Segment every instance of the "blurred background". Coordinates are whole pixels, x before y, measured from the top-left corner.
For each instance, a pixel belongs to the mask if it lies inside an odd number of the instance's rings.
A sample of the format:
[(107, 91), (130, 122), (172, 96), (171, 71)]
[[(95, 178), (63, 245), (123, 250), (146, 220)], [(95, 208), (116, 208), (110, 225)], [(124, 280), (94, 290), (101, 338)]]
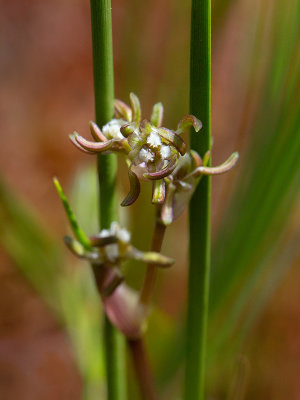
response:
[[(88, 121), (94, 118), (89, 1), (80, 0), (40, 1), (2, 0), (0, 19), (0, 113), (1, 135), (0, 158), (0, 398), (4, 400), (75, 399), (105, 398), (103, 355), (100, 333), (101, 310), (88, 266), (68, 254), (62, 243), (62, 237), (69, 229), (64, 213), (53, 186), (51, 177), (58, 176), (81, 223), (88, 234), (97, 231), (95, 158), (81, 154), (69, 143), (68, 134), (75, 130), (87, 136)], [(213, 239), (207, 399), (288, 399), (300, 399), (300, 272), (299, 268), (300, 210), (299, 198), (300, 152), (300, 50), (299, 46), (300, 0), (223, 0), (213, 2), (213, 77), (212, 88), (213, 110), (213, 164), (221, 164), (235, 149), (241, 153), (238, 167), (226, 175), (213, 178)], [(162, 101), (165, 107), (164, 125), (171, 128), (188, 112), (189, 36), (190, 2), (164, 1), (112, 0), (116, 97), (128, 102), (129, 91), (135, 92), (140, 98), (144, 117), (148, 117), (155, 102)], [(151, 318), (148, 341), (157, 383), (163, 399), (180, 399), (183, 366), (184, 330), (187, 271), (187, 219), (185, 214), (168, 230), (163, 253), (177, 259), (172, 270), (161, 272), (155, 296), (156, 307)], [(142, 250), (148, 250), (152, 231), (153, 211), (149, 202), (150, 188), (145, 184), (138, 202), (128, 210), (121, 210), (120, 220), (132, 231), (133, 243)], [(123, 267), (131, 286), (139, 288), (145, 267), (132, 263)], [(119, 168), (120, 200), (128, 190), (126, 171)], [(129, 399), (138, 398), (129, 360)]]

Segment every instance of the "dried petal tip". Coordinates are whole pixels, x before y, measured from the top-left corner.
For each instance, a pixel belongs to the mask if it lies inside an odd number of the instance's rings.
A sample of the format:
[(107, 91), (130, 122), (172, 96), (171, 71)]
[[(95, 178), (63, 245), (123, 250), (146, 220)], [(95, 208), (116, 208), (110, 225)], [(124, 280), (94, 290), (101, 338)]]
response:
[(193, 126), (196, 132), (198, 132), (202, 127), (202, 125), (201, 121), (194, 116), (192, 115), (187, 115), (183, 117), (178, 124), (176, 133), (180, 133), (184, 132), (184, 130), (192, 126)]

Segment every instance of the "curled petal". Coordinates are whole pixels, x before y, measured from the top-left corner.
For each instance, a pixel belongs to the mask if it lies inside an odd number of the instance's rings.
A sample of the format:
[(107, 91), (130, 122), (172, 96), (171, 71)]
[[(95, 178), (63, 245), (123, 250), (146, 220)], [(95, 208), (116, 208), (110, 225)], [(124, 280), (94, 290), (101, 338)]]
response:
[(159, 135), (178, 150), (181, 155), (184, 155), (186, 151), (186, 145), (182, 138), (174, 132), (166, 128), (161, 127), (158, 130)]
[(75, 139), (78, 144), (86, 150), (96, 152), (103, 152), (108, 150), (112, 145), (112, 140), (110, 140), (106, 142), (92, 142), (85, 139), (79, 135), (77, 134), (75, 134)]
[(127, 123), (129, 124), (124, 124), (120, 129), (121, 132), (124, 137), (127, 137), (132, 134), (135, 133), (136, 128), (134, 124), (132, 123)]
[(130, 190), (129, 192), (123, 201), (122, 200), (121, 206), (128, 206), (134, 203), (137, 199), (140, 193), (140, 184), (139, 180), (137, 176), (133, 171), (129, 170), (128, 173), (130, 184)]
[(150, 120), (151, 124), (152, 124), (156, 127), (160, 127), (162, 123), (163, 117), (163, 113), (164, 111), (163, 106), (161, 102), (154, 104)]
[(164, 180), (156, 180), (153, 182), (153, 186), (152, 203), (155, 204), (161, 204), (164, 202), (165, 196), (165, 189), (166, 185)]
[(92, 121), (91, 120), (89, 124), (90, 128), (90, 131), (93, 137), (96, 142), (107, 142), (108, 140), (107, 138), (102, 132), (96, 123)]
[(117, 99), (114, 102), (115, 113), (117, 118), (120, 118), (125, 120), (126, 121), (131, 122), (132, 120), (132, 111), (129, 106), (122, 101)]
[(94, 152), (90, 151), (87, 150), (77, 143), (76, 139), (75, 138), (75, 134), (71, 134), (70, 133), (69, 138), (71, 141), (75, 146), (75, 147), (86, 154), (92, 155), (96, 154)]
[(141, 119), (141, 109), (140, 102), (138, 98), (134, 93), (130, 93), (130, 102), (133, 113), (132, 116), (132, 120), (137, 123), (139, 123)]
[(178, 124), (177, 128), (176, 133), (180, 134), (181, 133), (186, 129), (189, 127), (193, 126), (196, 132), (197, 132), (202, 128), (202, 124), (201, 121), (194, 116), (192, 115), (187, 115), (183, 117)]
[(171, 174), (173, 170), (174, 170), (176, 166), (177, 157), (175, 154), (171, 159), (167, 166), (159, 171), (151, 173), (146, 173), (145, 172), (144, 177), (151, 180), (159, 180), (164, 178)]
[(139, 251), (136, 249), (134, 249), (133, 257), (137, 260), (139, 260), (149, 264), (152, 264), (159, 267), (170, 267), (175, 262), (174, 260), (159, 253), (155, 252), (143, 252)]
[(207, 167), (203, 166), (199, 167), (194, 171), (185, 178), (188, 178), (192, 176), (211, 175), (215, 175), (222, 174), (228, 171), (234, 167), (238, 160), (239, 156), (237, 152), (235, 152), (222, 164), (216, 167)]

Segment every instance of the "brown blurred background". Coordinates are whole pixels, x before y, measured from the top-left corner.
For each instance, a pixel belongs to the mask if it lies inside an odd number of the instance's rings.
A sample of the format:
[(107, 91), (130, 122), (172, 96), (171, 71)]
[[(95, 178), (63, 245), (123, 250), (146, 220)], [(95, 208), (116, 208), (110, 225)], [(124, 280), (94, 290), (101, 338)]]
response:
[[(95, 164), (95, 159), (78, 153), (69, 142), (67, 135), (75, 129), (85, 135), (88, 130), (88, 121), (94, 117), (89, 1), (80, 0), (40, 1), (1, 1), (0, 30), (0, 113), (1, 135), (0, 157), (1, 179), (39, 215), (39, 222), (52, 236), (62, 237), (66, 229), (66, 220), (52, 184), (52, 177), (57, 176), (69, 193), (80, 169)], [(20, 272), (4, 247), (0, 259), (0, 397), (4, 400), (79, 399), (83, 396), (82, 379), (72, 346), (62, 323)], [(144, 115), (149, 115), (153, 102), (162, 101), (165, 106), (165, 125), (173, 127), (188, 110), (189, 2), (155, 0), (147, 2), (112, 0), (114, 46), (115, 92), (117, 97), (127, 102), (129, 92), (134, 91), (140, 98)], [(214, 164), (220, 163), (235, 149), (243, 155), (252, 133), (247, 127), (255, 108), (255, 92), (249, 95), (246, 82), (249, 76), (250, 58), (248, 50), (252, 45), (257, 27), (255, 23), (259, 1), (235, 0), (226, 10), (226, 16), (214, 19), (213, 42), (213, 108)], [(246, 399), (283, 399), (296, 400), (300, 398), (300, 332), (299, 257), (294, 258), (289, 274), (282, 280), (243, 348), (250, 365)], [(171, 276), (162, 275), (156, 296), (162, 310), (173, 320), (184, 310), (186, 274), (187, 242), (186, 215), (169, 230), (164, 252), (176, 257), (177, 262)], [(213, 234), (217, 231), (235, 180), (235, 172), (227, 176), (213, 179)], [(139, 226), (122, 217), (132, 228), (137, 247), (146, 248), (152, 230), (143, 228), (143, 236), (138, 233)], [(148, 212), (142, 204), (148, 189), (143, 187), (144, 194), (130, 213), (137, 220)], [(287, 223), (298, 224), (300, 210), (297, 206)], [(220, 389), (210, 398), (221, 399), (226, 398)], [(131, 278), (134, 286), (139, 282), (142, 272)], [(122, 192), (127, 190), (127, 179), (124, 174)], [(277, 7), (276, 0), (266, 2), (266, 6)], [(256, 86), (259, 91), (261, 77), (259, 71)], [(81, 195), (81, 203), (85, 202), (85, 194)]]

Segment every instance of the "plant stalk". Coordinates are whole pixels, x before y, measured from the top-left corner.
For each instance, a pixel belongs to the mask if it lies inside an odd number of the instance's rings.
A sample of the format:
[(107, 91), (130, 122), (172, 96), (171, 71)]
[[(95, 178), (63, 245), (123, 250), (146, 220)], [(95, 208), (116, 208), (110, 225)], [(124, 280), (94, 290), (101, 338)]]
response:
[[(93, 56), (94, 90), (96, 123), (101, 126), (108, 122), (113, 116), (114, 87), (113, 66), (112, 30), (111, 11), (111, 4), (110, 0), (90, 0)], [(111, 324), (109, 320), (105, 316), (104, 327), (104, 345), (106, 353), (107, 395), (108, 400), (122, 400), (126, 399), (126, 393), (125, 342), (122, 336)], [(117, 220), (118, 216), (117, 211), (117, 199), (115, 186), (117, 167), (116, 155), (111, 154), (109, 155), (100, 155), (97, 160), (98, 172), (98, 177), (100, 192), (99, 217), (99, 222), (102, 229), (110, 227), (111, 222)]]
[(153, 382), (153, 378), (146, 351), (143, 340), (141, 339), (131, 340), (129, 338), (127, 342), (130, 350), (135, 371), (141, 394), (143, 400), (157, 400), (158, 398), (154, 386)]
[[(205, 395), (205, 372), (207, 337), (208, 304), (209, 298), (210, 254), (210, 207), (211, 185), (210, 176), (203, 176), (191, 201), (189, 218), (190, 226), (190, 234), (189, 247), (190, 260), (188, 292), (187, 329), (185, 381), (184, 392), (184, 400), (203, 400)], [(211, 0), (192, 0), (191, 25), (190, 72), (190, 112), (202, 121), (203, 127), (200, 135), (191, 134), (191, 148), (203, 156), (211, 146)]]
[[(141, 292), (140, 297), (140, 302), (146, 306), (150, 303), (153, 293), (156, 279), (157, 271), (157, 267), (152, 264), (148, 264), (147, 267), (146, 274)], [(152, 240), (151, 247), (151, 251), (160, 253), (166, 229), (166, 226), (162, 224), (156, 218), (155, 225)]]

